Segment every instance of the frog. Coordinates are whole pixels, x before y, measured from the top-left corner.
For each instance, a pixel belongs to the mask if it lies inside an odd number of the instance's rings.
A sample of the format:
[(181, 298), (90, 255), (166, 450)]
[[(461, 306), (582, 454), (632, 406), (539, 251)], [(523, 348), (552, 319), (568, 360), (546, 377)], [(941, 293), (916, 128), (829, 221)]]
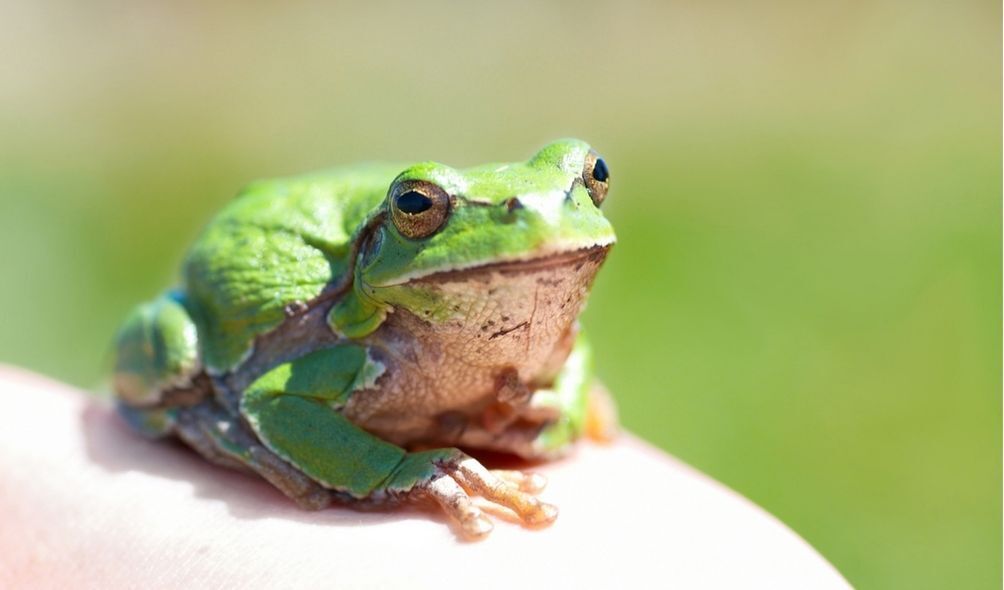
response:
[(525, 526), (546, 526), (557, 518), (557, 506), (539, 499), (547, 479), (523, 469), (487, 469), (476, 453), (507, 454), (535, 463), (565, 456), (581, 437), (609, 438), (616, 430), (615, 406), (594, 375), (592, 350), (578, 322), (594, 280), (617, 237), (602, 210), (611, 177), (605, 160), (584, 140), (564, 139), (547, 144), (526, 161), (455, 168), (431, 161), (408, 164), (370, 163), (251, 183), (217, 213), (184, 256), (178, 285), (132, 310), (116, 335), (111, 383), (117, 412), (136, 432), (154, 439), (177, 438), (211, 463), (260, 476), (304, 509), (317, 510), (337, 505), (376, 510), (417, 503), (442, 511), (465, 538), (483, 539), (495, 526), (478, 504), (487, 502), (512, 511)]

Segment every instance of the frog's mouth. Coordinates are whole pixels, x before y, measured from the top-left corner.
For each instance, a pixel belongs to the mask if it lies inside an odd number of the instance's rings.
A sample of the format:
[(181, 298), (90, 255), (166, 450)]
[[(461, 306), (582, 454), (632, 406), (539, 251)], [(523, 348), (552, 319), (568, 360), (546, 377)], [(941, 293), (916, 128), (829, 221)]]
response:
[(497, 261), (453, 269), (440, 270), (408, 279), (405, 283), (452, 282), (483, 279), (494, 274), (505, 276), (524, 274), (537, 274), (546, 275), (553, 272), (570, 270), (574, 273), (585, 271), (594, 273), (603, 262), (613, 244), (602, 244), (589, 247), (535, 257)]

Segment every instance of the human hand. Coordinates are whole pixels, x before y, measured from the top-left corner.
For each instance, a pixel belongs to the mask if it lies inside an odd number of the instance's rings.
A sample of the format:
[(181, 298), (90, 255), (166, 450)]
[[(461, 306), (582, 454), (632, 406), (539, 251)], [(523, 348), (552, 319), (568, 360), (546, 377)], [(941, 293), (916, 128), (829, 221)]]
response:
[(319, 512), (303, 512), (265, 482), (208, 464), (181, 445), (146, 441), (133, 434), (104, 403), (68, 386), (17, 369), (0, 367), (3, 407), (0, 422), (0, 588), (250, 587), (427, 588), (461, 585), (468, 588), (609, 587), (847, 588), (841, 576), (799, 537), (751, 503), (689, 467), (627, 434), (610, 446), (583, 444), (570, 458), (537, 468), (551, 481), (541, 498), (560, 507), (561, 515), (551, 527), (531, 530), (522, 527), (502, 509), (482, 505), (498, 522), (494, 532), (484, 542), (464, 543), (438, 513), (413, 510), (363, 513), (339, 506)]

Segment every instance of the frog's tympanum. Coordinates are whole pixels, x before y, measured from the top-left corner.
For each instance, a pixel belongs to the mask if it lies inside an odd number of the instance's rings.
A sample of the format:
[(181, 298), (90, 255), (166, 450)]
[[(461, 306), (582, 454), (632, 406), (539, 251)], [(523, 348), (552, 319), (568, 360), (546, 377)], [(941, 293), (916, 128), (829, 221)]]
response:
[(134, 428), (150, 436), (177, 436), (211, 462), (260, 475), (305, 509), (320, 509), (334, 502), (373, 507), (417, 500), (434, 501), (471, 537), (486, 535), (493, 526), (470, 499), (475, 495), (512, 510), (527, 524), (545, 524), (556, 518), (557, 509), (536, 497), (545, 483), (539, 474), (488, 469), (459, 449), (500, 451), (531, 459), (558, 457), (583, 432), (612, 428), (610, 407), (593, 386), (589, 349), (576, 324), (593, 280), (616, 236), (600, 208), (608, 192), (609, 172), (605, 162), (583, 141), (563, 140), (548, 145), (526, 162), (487, 165), (461, 170), (430, 162), (401, 166), (373, 164), (251, 184), (210, 222), (184, 259), (181, 286), (136, 309), (118, 334), (114, 381), (119, 411)]

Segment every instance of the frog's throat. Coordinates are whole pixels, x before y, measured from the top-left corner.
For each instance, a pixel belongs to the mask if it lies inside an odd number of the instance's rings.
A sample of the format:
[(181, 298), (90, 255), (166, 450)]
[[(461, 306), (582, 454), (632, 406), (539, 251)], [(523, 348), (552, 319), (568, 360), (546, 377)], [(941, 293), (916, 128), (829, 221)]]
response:
[(472, 278), (492, 272), (506, 274), (532, 272), (571, 266), (587, 261), (602, 263), (613, 244), (613, 240), (605, 243), (598, 243), (590, 246), (549, 254), (500, 260), (484, 263), (475, 263), (463, 266), (408, 275), (392, 283), (370, 286), (377, 288), (400, 286), (410, 283), (443, 280), (460, 280)]

